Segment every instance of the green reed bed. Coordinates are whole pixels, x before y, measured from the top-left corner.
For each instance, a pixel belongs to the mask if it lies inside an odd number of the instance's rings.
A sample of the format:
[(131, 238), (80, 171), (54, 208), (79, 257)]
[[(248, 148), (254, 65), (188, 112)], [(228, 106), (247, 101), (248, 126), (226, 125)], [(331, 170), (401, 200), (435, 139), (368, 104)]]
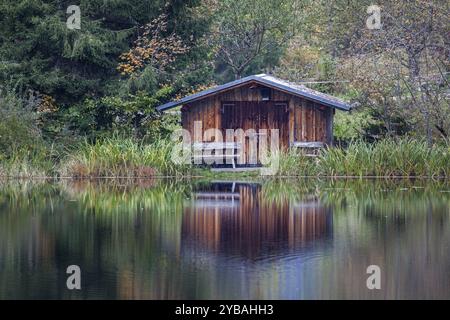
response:
[(171, 160), (171, 156), (173, 144), (164, 140), (157, 141), (151, 144), (147, 144), (128, 138), (110, 138), (100, 140), (93, 144), (86, 142), (82, 143), (76, 150), (68, 155), (63, 161), (59, 170), (59, 174), (64, 177), (76, 177), (80, 178), (87, 177), (150, 177), (162, 175), (167, 176), (178, 176), (188, 174), (191, 166), (174, 164)]
[(289, 176), (352, 176), (365, 177), (369, 176), (386, 177), (450, 177), (450, 147), (445, 144), (434, 145), (430, 148), (425, 141), (404, 138), (402, 139), (387, 139), (371, 144), (360, 141), (352, 142), (346, 149), (338, 147), (322, 150), (316, 158), (304, 157), (299, 151), (293, 151), (281, 155), (279, 174)]
[[(33, 177), (54, 176), (78, 178), (113, 177), (138, 177), (173, 176), (179, 177), (202, 176), (209, 178), (226, 177), (234, 178), (253, 177), (256, 173), (238, 173), (217, 175), (204, 168), (175, 164), (172, 160), (173, 143), (166, 140), (159, 140), (149, 143), (130, 138), (113, 137), (99, 140), (93, 144), (86, 141), (76, 145), (71, 151), (57, 152), (52, 148), (41, 148), (37, 151), (28, 151), (14, 152), (7, 156), (0, 154), (0, 177)], [(293, 150), (280, 154), (275, 176), (351, 177), (419, 177), (450, 178), (450, 145), (443, 143), (434, 145), (430, 148), (425, 141), (406, 138), (400, 139), (387, 139), (371, 144), (360, 141), (351, 142), (347, 148), (336, 147), (321, 150), (317, 157), (307, 157), (299, 151)]]

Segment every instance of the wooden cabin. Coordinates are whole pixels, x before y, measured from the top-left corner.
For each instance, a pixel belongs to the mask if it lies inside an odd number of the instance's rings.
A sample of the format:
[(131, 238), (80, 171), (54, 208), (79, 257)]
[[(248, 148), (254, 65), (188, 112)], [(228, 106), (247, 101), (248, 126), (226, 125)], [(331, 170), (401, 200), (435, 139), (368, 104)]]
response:
[[(160, 112), (181, 106), (182, 127), (188, 130), (194, 143), (198, 143), (202, 146), (216, 139), (212, 136), (205, 137), (206, 130), (213, 128), (220, 130), (225, 138), (227, 129), (242, 129), (246, 131), (253, 128), (255, 135), (270, 135), (271, 129), (279, 129), (279, 147), (285, 150), (290, 147), (315, 148), (333, 144), (333, 119), (336, 109), (350, 111), (350, 105), (334, 97), (308, 88), (304, 86), (284, 81), (269, 75), (262, 74), (247, 77), (218, 86), (186, 97), (178, 101), (171, 102), (157, 108)], [(249, 163), (249, 144), (244, 142), (242, 148), (240, 157), (244, 159), (244, 163)]]

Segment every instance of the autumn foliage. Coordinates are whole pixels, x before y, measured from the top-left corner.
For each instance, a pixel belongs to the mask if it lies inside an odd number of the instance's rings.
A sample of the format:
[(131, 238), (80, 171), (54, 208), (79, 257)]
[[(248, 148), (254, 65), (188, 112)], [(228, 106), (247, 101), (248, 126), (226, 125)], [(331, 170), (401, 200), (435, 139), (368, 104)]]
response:
[(117, 68), (123, 76), (132, 74), (143, 67), (148, 64), (156, 69), (161, 71), (166, 69), (175, 61), (177, 56), (188, 52), (190, 48), (182, 41), (180, 37), (173, 32), (169, 34), (168, 29), (167, 14), (161, 14), (161, 15), (142, 27), (142, 33), (135, 42), (133, 47), (126, 53), (122, 54), (120, 57), (121, 62)]

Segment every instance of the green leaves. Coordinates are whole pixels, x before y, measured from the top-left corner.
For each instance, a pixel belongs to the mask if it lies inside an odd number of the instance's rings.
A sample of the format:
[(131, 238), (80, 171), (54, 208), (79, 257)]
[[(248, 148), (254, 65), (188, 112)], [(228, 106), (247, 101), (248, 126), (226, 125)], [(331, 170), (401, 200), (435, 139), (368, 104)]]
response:
[(20, 64), (18, 68), (8, 69), (0, 76), (0, 81), (19, 81), (28, 89), (32, 89), (53, 96), (59, 104), (70, 104), (79, 102), (88, 96), (101, 96), (107, 93), (109, 85), (118, 75), (115, 69), (120, 53), (128, 49), (137, 21), (145, 22), (148, 17), (154, 14), (159, 4), (152, 1), (151, 5), (146, 1), (134, 1), (132, 6), (129, 1), (81, 1), (81, 30), (69, 30), (66, 25), (67, 16), (66, 11), (69, 1), (49, 1), (27, 0), (11, 1), (7, 0), (0, 4), (2, 15), (0, 22), (0, 61), (9, 65)]
[(370, 112), (363, 110), (358, 111), (354, 111), (350, 113), (346, 113), (338, 111), (335, 116), (334, 121), (334, 135), (337, 140), (341, 142), (346, 142), (357, 139), (366, 138), (370, 138), (372, 127), (379, 127), (383, 124), (378, 120)]
[(135, 137), (152, 139), (170, 134), (162, 122), (162, 120), (168, 117), (157, 111), (156, 107), (169, 99), (173, 90), (170, 86), (166, 86), (157, 91), (154, 95), (147, 94), (143, 92), (139, 92), (134, 95), (129, 95), (125, 97), (117, 96), (107, 96), (100, 99), (88, 99), (83, 102), (70, 107), (64, 114), (66, 121), (70, 123), (72, 129), (78, 131), (78, 134), (85, 135), (94, 141), (97, 136), (109, 136), (113, 133), (120, 133)]

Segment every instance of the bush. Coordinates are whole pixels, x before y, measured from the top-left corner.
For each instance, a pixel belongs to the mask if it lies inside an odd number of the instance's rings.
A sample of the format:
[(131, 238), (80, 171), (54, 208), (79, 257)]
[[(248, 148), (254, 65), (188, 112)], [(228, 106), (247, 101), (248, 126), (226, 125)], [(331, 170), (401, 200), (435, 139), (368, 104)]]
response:
[(19, 98), (11, 91), (4, 89), (0, 91), (0, 152), (4, 155), (9, 155), (18, 151), (32, 147), (40, 140), (40, 132), (36, 125), (36, 117), (32, 110), (32, 106), (24, 104), (23, 100)]
[(383, 124), (377, 120), (370, 112), (361, 110), (356, 112), (356, 110), (349, 113), (338, 111), (334, 119), (334, 135), (338, 143), (345, 144), (353, 140), (358, 138), (363, 137), (367, 140), (372, 140), (379, 130), (377, 129)]
[(82, 136), (86, 136), (91, 140), (108, 137), (117, 134), (139, 138), (156, 139), (169, 136), (174, 122), (170, 115), (164, 114), (156, 110), (157, 106), (168, 100), (172, 92), (172, 87), (163, 87), (154, 94), (151, 95), (146, 93), (140, 92), (135, 95), (129, 95), (125, 97), (119, 96), (106, 96), (99, 99), (88, 99), (78, 104), (71, 107), (64, 111), (65, 122), (70, 124), (70, 128)]
[(49, 148), (44, 141), (37, 125), (37, 115), (33, 110), (34, 106), (31, 100), (27, 100), (20, 98), (10, 90), (0, 89), (0, 176), (12, 176), (16, 177), (33, 176), (45, 176), (51, 173), (53, 166), (52, 162), (53, 148)]

